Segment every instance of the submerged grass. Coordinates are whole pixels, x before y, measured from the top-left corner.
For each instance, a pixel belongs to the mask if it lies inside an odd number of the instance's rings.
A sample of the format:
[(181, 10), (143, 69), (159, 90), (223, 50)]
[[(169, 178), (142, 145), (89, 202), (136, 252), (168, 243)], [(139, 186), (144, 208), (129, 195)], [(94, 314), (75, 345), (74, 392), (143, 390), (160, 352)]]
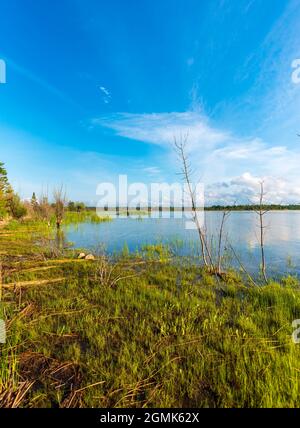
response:
[(89, 210), (85, 210), (87, 211), (76, 212), (72, 212), (70, 211), (66, 212), (64, 220), (64, 224), (66, 225), (80, 223), (88, 222), (93, 223), (101, 223), (111, 221), (111, 216), (107, 215), (99, 216), (95, 211)]
[[(190, 407), (298, 407), (300, 395), (300, 346), (292, 342), (292, 321), (300, 317), (300, 289), (298, 280), (292, 277), (261, 287), (250, 286), (234, 272), (229, 273), (223, 282), (217, 282), (213, 276), (196, 266), (170, 261), (168, 252), (162, 247), (145, 246), (142, 253), (132, 256), (128, 253), (109, 261), (104, 255), (95, 261), (79, 261), (69, 252), (58, 258), (46, 244), (42, 247), (34, 244), (37, 237), (51, 240), (51, 231), (41, 225), (12, 225), (0, 231), (0, 248), (2, 264), (4, 317), (7, 324), (7, 343), (0, 345), (0, 407)], [(6, 288), (6, 284), (14, 284), (14, 288)], [(59, 280), (47, 285), (44, 281)]]

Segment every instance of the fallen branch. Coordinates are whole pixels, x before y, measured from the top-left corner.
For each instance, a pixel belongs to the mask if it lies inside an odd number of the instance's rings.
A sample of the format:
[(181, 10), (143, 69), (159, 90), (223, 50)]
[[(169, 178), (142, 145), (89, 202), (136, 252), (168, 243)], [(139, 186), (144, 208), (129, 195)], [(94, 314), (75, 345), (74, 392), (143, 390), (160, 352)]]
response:
[(67, 278), (63, 277), (59, 277), (59, 278), (44, 280), (38, 280), (28, 281), (18, 282), (7, 284), (3, 284), (2, 287), (3, 289), (22, 288), (33, 286), (45, 285), (55, 283), (61, 282), (65, 280)]

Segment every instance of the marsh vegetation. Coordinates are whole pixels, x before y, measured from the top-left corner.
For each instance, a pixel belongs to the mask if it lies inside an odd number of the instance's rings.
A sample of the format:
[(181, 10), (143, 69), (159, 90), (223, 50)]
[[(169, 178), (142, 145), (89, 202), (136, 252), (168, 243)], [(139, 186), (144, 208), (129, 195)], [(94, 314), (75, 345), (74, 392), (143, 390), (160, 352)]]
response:
[[(224, 263), (224, 230), (227, 215), (222, 216), (215, 247), (208, 238), (207, 229), (198, 231), (200, 253), (197, 259), (178, 255), (173, 247), (164, 243), (144, 243), (139, 250), (133, 252), (124, 245), (122, 251), (110, 254), (102, 249), (89, 259), (78, 257), (79, 249), (65, 244), (64, 234), (70, 225), (91, 224), (112, 221), (108, 216), (99, 218), (95, 212), (77, 204), (67, 206), (63, 193), (59, 193), (52, 204), (44, 197), (37, 199), (35, 194), (29, 204), (16, 200), (23, 210), (21, 218), (8, 212), (6, 190), (2, 188), (6, 222), (0, 227), (0, 316), (6, 323), (6, 343), (0, 344), (0, 407), (281, 407), (297, 407), (300, 399), (300, 347), (292, 341), (292, 321), (300, 316), (300, 285), (297, 277), (285, 275), (275, 281), (266, 276), (267, 265), (255, 279), (244, 269), (234, 269)], [(260, 241), (260, 249), (264, 249), (264, 242)]]
[(110, 259), (104, 254), (93, 261), (78, 260), (76, 252), (70, 249), (58, 254), (53, 253), (51, 244), (55, 231), (42, 224), (14, 222), (0, 231), (0, 248), (2, 263), (2, 310), (7, 326), (7, 343), (1, 345), (0, 406), (59, 407), (127, 407), (186, 407), (297, 406), (299, 401), (300, 348), (291, 339), (291, 321), (300, 315), (300, 288), (297, 278), (287, 277), (276, 283), (256, 287), (236, 272), (230, 271), (219, 281), (206, 269), (186, 262), (181, 258), (175, 262), (167, 247), (145, 246), (141, 254), (123, 254)]

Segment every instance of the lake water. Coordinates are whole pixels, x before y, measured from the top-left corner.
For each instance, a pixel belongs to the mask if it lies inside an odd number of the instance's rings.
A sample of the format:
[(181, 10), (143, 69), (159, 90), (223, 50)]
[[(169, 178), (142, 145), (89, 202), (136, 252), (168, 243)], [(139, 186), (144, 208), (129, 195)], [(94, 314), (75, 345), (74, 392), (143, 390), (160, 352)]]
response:
[[(109, 253), (123, 251), (125, 244), (130, 251), (142, 250), (143, 246), (161, 243), (169, 244), (175, 253), (182, 256), (190, 255), (195, 256), (199, 253), (198, 235), (196, 230), (185, 230), (186, 219), (180, 218), (157, 218), (160, 213), (154, 213), (151, 218), (145, 216), (140, 219), (132, 218), (117, 218), (109, 222), (97, 224), (85, 223), (77, 225), (68, 226), (65, 230), (67, 240), (73, 243), (74, 247), (85, 248), (95, 252), (105, 249)], [(300, 211), (272, 211), (265, 215), (265, 248), (269, 271), (272, 275), (289, 273), (293, 274), (300, 273)], [(249, 271), (253, 272), (257, 271), (260, 261), (259, 232), (259, 221), (257, 213), (246, 211), (244, 212), (231, 212), (226, 221), (224, 241), (224, 246), (226, 257), (224, 263), (238, 268), (240, 265), (233, 253), (232, 248)], [(222, 216), (221, 212), (209, 212), (205, 212), (205, 222), (209, 239), (216, 242)], [(169, 213), (163, 213), (165, 217)], [(180, 212), (174, 215), (180, 216)]]

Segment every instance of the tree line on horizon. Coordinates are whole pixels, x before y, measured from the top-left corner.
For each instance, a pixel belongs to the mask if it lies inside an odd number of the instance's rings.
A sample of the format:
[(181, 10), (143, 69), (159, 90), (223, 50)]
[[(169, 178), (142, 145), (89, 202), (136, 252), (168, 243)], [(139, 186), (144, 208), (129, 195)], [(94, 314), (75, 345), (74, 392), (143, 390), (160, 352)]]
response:
[[(208, 211), (228, 211), (226, 210), (235, 211), (257, 211), (260, 207), (260, 205), (256, 204), (241, 204), (237, 205), (218, 205), (206, 206), (204, 209)], [(287, 204), (289, 205), (281, 204), (265, 204), (260, 208), (265, 209), (266, 209), (270, 211), (275, 210), (300, 210), (300, 204)]]

